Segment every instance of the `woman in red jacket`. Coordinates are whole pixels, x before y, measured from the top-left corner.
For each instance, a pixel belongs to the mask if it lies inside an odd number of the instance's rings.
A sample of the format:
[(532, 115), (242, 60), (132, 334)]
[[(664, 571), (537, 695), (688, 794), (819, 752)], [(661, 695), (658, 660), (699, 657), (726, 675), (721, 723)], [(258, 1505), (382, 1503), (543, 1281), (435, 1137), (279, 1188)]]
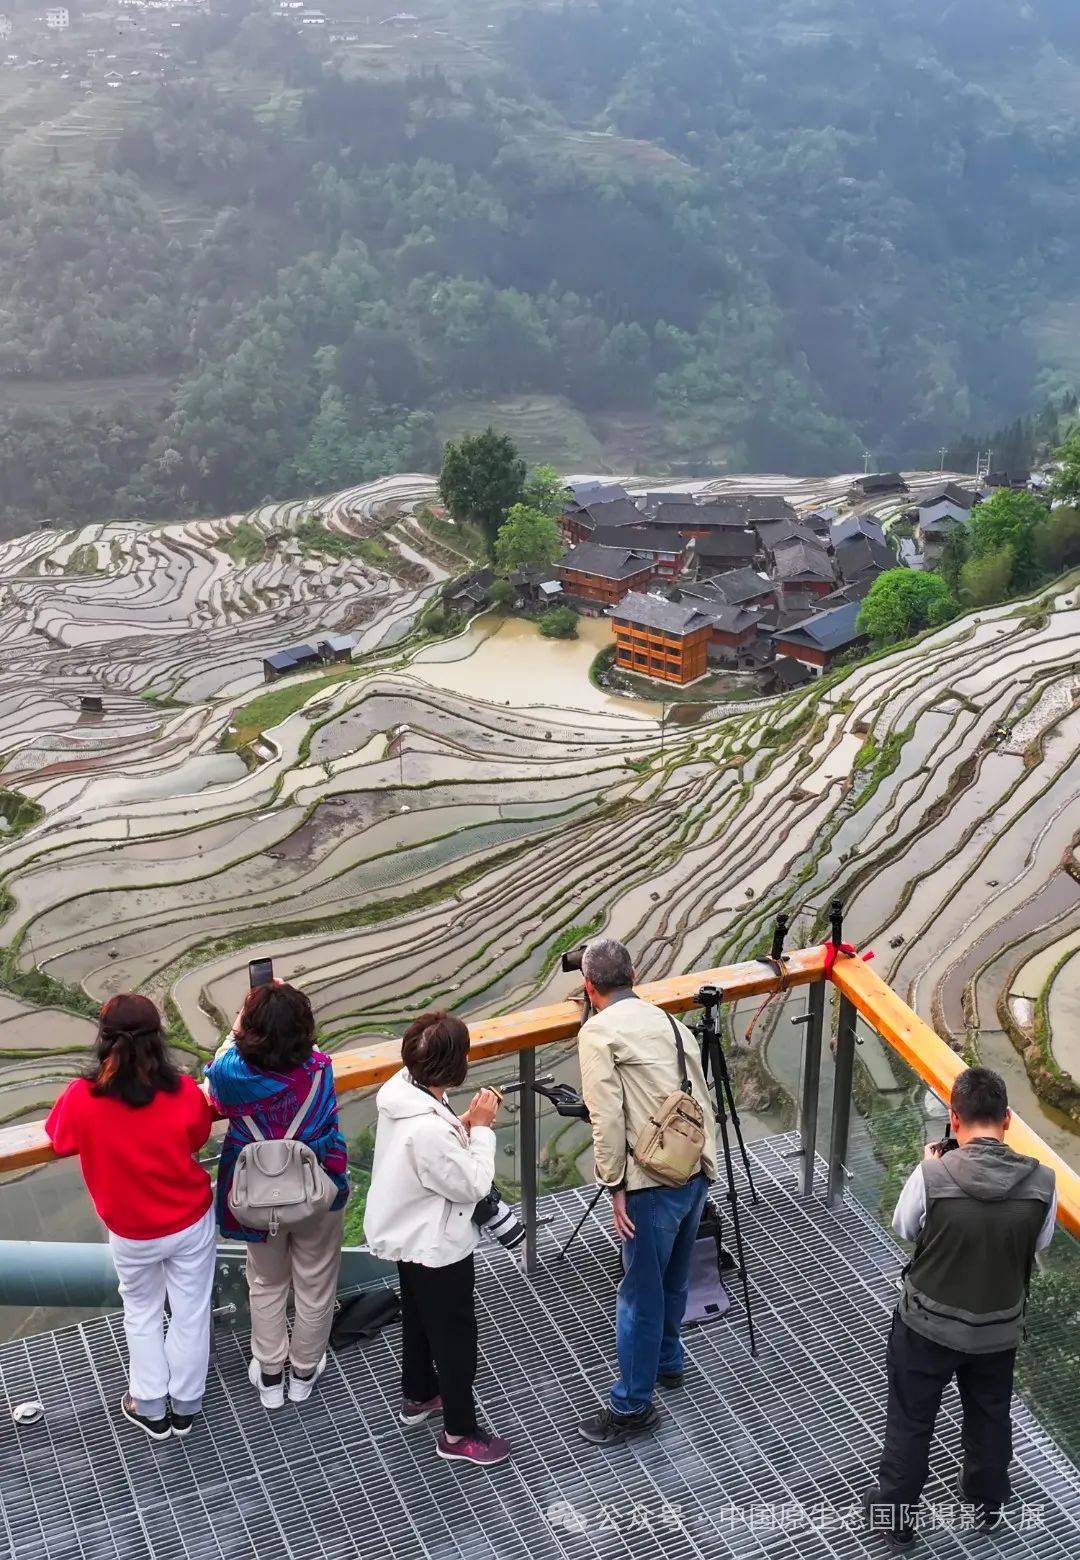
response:
[[(202, 1403), (208, 1367), (216, 1242), (210, 1178), (194, 1157), (209, 1137), (214, 1116), (196, 1081), (178, 1071), (169, 1060), (158, 1008), (144, 996), (123, 994), (110, 998), (101, 1009), (95, 1063), (87, 1075), (72, 1082), (57, 1101), (45, 1129), (58, 1156), (78, 1155), (88, 1192), (107, 1230), (119, 1282), (129, 1354), (129, 1388), (119, 1405), (125, 1418), (156, 1440), (186, 1435)], [(167, 1294), (171, 1315), (166, 1335), (162, 1319)]]

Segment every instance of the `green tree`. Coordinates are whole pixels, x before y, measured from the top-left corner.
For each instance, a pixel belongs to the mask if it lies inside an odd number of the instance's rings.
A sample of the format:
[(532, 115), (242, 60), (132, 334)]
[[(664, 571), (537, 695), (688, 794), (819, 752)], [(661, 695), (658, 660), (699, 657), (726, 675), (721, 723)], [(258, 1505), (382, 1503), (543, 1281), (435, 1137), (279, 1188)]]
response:
[(1007, 544), (998, 550), (972, 558), (962, 567), (960, 581), (960, 599), (966, 607), (981, 607), (1005, 600), (1010, 591), (1015, 567), (1015, 559), (1012, 547)]
[(578, 623), (578, 616), (570, 607), (563, 605), (554, 608), (541, 617), (539, 625), (540, 632), (544, 637), (562, 639), (572, 639), (577, 637)]
[(1054, 574), (1080, 563), (1080, 509), (1069, 507), (1060, 507), (1051, 512), (1037, 528), (1035, 540), (1036, 560), (1041, 570), (1047, 573)]
[(450, 442), (445, 447), (439, 482), (440, 494), (454, 519), (473, 521), (481, 527), (490, 545), (494, 544), (499, 529), (511, 508), (521, 502), (526, 476), (526, 466), (512, 440), (490, 427), (478, 435), (465, 435), (458, 443)]
[(937, 570), (945, 582), (951, 594), (957, 597), (959, 590), (961, 571), (970, 554), (970, 545), (966, 529), (961, 526), (949, 533), (946, 538)]
[(1055, 497), (1067, 500), (1071, 505), (1080, 502), (1080, 424), (1071, 429), (1062, 446), (1056, 453), (1057, 459), (1062, 463), (1061, 468), (1054, 480), (1052, 490)]
[(955, 614), (956, 604), (943, 578), (935, 573), (898, 568), (885, 571), (877, 578), (862, 604), (857, 622), (858, 631), (867, 635), (876, 646), (885, 646), (908, 638), (924, 629), (945, 622)]
[(546, 569), (552, 567), (565, 549), (558, 526), (553, 518), (523, 503), (518, 503), (511, 508), (505, 521), (499, 529), (495, 543), (494, 554), (497, 567), (507, 573), (518, 568), (533, 566)]
[(526, 482), (524, 492), (524, 503), (533, 509), (554, 519), (563, 513), (572, 497), (570, 491), (556, 469), (548, 464), (534, 467)]
[(508, 580), (496, 579), (491, 586), (489, 593), (490, 606), (495, 611), (502, 614), (509, 612), (513, 606), (516, 598), (515, 590)]
[(1013, 574), (1010, 584), (1012, 589), (1022, 589), (1033, 583), (1037, 577), (1035, 554), (1036, 527), (1047, 517), (1047, 507), (1030, 493), (999, 488), (992, 496), (973, 511), (970, 526), (970, 557), (975, 560), (1009, 547), (1013, 556)]

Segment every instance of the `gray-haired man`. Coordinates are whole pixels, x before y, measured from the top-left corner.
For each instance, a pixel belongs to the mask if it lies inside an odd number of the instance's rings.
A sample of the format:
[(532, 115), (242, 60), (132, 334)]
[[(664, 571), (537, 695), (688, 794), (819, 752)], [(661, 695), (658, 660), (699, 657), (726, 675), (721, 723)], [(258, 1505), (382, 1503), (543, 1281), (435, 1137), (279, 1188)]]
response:
[(582, 964), (584, 984), (595, 1013), (579, 1032), (579, 1057), (583, 1092), (592, 1123), (597, 1181), (611, 1191), (615, 1231), (623, 1242), (624, 1276), (619, 1287), (616, 1312), (616, 1338), (620, 1377), (611, 1391), (609, 1406), (579, 1424), (579, 1434), (596, 1445), (610, 1446), (654, 1427), (660, 1418), (651, 1396), (657, 1383), (672, 1389), (682, 1384), (683, 1358), (680, 1330), (687, 1301), (691, 1256), (709, 1183), (716, 1175), (715, 1123), (695, 1038), (680, 1024), (687, 1076), (693, 1094), (705, 1107), (706, 1141), (699, 1172), (681, 1187), (664, 1186), (639, 1167), (631, 1150), (652, 1114), (682, 1083), (672, 1019), (661, 1009), (634, 996), (632, 956), (624, 945), (609, 938), (589, 943)]

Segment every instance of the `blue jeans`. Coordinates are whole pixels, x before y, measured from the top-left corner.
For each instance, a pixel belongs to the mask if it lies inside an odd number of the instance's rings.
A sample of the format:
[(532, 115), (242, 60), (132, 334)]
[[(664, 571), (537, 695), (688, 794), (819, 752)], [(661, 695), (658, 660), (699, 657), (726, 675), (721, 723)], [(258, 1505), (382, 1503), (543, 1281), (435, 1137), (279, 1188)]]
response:
[(709, 1182), (700, 1173), (681, 1188), (656, 1187), (627, 1193), (627, 1212), (635, 1227), (634, 1237), (623, 1244), (624, 1275), (618, 1290), (616, 1312), (616, 1339), (620, 1378), (611, 1390), (610, 1405), (617, 1414), (638, 1414), (650, 1404), (658, 1372), (682, 1372), (684, 1359), (680, 1330), (687, 1303), (692, 1253)]

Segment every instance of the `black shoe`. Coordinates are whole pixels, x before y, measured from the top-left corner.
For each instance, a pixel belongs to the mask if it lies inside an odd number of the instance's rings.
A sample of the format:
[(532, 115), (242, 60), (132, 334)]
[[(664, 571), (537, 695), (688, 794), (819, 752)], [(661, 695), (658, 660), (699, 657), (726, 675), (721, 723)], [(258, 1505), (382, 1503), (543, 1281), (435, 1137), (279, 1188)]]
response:
[(645, 1410), (633, 1415), (618, 1414), (609, 1408), (604, 1408), (580, 1422), (577, 1429), (580, 1436), (594, 1445), (605, 1447), (613, 1447), (635, 1436), (652, 1431), (660, 1422), (661, 1416), (654, 1404), (650, 1403)]
[(656, 1383), (661, 1387), (668, 1390), (676, 1390), (682, 1387), (684, 1383), (684, 1373), (680, 1371), (676, 1372), (659, 1372)]
[(976, 1530), (987, 1533), (995, 1533), (1005, 1524), (1006, 1518), (1005, 1502), (996, 1502), (992, 1503), (972, 1501), (960, 1485), (959, 1492), (962, 1505), (974, 1507)]
[(192, 1414), (182, 1414), (170, 1408), (169, 1415), (169, 1421), (173, 1435), (181, 1438), (189, 1435), (195, 1416)]
[(908, 1525), (891, 1528), (882, 1528), (871, 1521), (871, 1513), (873, 1509), (883, 1505), (879, 1488), (873, 1487), (863, 1494), (861, 1503), (865, 1523), (868, 1529), (882, 1540), (883, 1544), (893, 1552), (902, 1553), (909, 1551), (916, 1545), (918, 1536), (915, 1527)]
[(172, 1433), (169, 1419), (166, 1415), (157, 1419), (151, 1419), (138, 1413), (129, 1393), (125, 1393), (121, 1398), (120, 1408), (122, 1415), (131, 1423), (141, 1429), (154, 1441), (163, 1441), (169, 1439)]

